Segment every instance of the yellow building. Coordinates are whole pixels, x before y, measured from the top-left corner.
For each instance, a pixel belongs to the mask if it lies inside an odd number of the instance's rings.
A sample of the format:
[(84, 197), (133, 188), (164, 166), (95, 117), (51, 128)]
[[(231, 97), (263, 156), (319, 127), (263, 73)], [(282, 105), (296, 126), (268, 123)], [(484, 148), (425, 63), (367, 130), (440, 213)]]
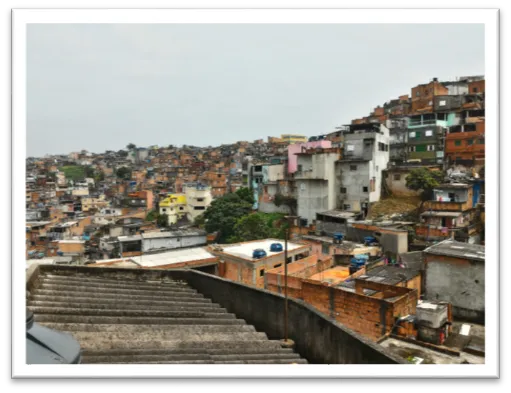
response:
[(81, 198), (82, 208), (82, 212), (87, 212), (92, 209), (98, 209), (98, 210), (102, 208), (109, 207), (110, 203), (106, 200), (105, 199), (104, 195), (102, 195), (98, 198), (88, 197)]
[(290, 144), (299, 143), (304, 143), (308, 142), (308, 137), (303, 135), (291, 134), (282, 134), (281, 137), (282, 140)]
[(177, 223), (178, 220), (187, 215), (187, 203), (185, 194), (170, 194), (159, 203), (159, 215), (166, 214), (168, 217), (168, 223), (169, 225)]

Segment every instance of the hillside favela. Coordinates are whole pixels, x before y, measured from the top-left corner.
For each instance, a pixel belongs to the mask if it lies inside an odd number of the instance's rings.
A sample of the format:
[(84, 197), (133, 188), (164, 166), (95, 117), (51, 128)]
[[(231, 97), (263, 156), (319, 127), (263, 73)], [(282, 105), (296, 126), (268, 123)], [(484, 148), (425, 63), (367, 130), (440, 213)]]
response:
[[(26, 252), (27, 354), (42, 363), (173, 364), (418, 364), (481, 364), (485, 362), (485, 76), (459, 76), (450, 80), (428, 79), (403, 89), (402, 94), (378, 105), (371, 112), (344, 125), (332, 124), (330, 133), (301, 135), (285, 129), (281, 135), (261, 135), (260, 139), (213, 146), (176, 145), (170, 132), (167, 145), (157, 146), (149, 139), (143, 147), (119, 136), (120, 151), (90, 152), (86, 150), (26, 159)], [(41, 344), (50, 333), (59, 337), (50, 348)]]

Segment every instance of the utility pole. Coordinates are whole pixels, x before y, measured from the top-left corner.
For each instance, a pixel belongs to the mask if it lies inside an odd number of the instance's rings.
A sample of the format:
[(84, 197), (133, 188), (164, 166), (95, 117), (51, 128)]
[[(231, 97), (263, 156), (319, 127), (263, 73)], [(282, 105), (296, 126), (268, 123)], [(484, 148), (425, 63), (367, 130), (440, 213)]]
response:
[(288, 269), (287, 265), (288, 251), (288, 239), (289, 229), (290, 228), (286, 227), (285, 232), (285, 238), (284, 261), (284, 294), (285, 298), (284, 307), (284, 342), (288, 342), (288, 292), (287, 288), (288, 282), (287, 280), (288, 276)]

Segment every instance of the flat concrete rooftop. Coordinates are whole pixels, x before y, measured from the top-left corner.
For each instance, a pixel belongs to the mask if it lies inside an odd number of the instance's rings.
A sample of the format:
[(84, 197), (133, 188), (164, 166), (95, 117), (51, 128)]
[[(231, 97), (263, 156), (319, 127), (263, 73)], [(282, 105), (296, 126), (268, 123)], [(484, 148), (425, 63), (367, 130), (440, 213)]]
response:
[[(264, 249), (268, 256), (276, 255), (285, 253), (284, 251), (280, 252), (274, 252), (270, 251), (271, 244), (276, 243), (280, 243), (284, 248), (284, 241), (277, 239), (266, 239), (258, 241), (247, 242), (236, 244), (231, 246), (223, 247), (223, 251), (224, 253), (250, 260), (257, 260), (252, 257), (254, 249)], [(300, 244), (296, 243), (288, 242), (288, 251), (292, 251), (307, 246)]]
[(449, 256), (466, 259), (476, 260), (484, 262), (485, 260), (485, 246), (454, 241), (449, 239), (427, 248), (423, 253), (430, 254), (446, 256)]
[[(196, 248), (182, 249), (160, 253), (152, 254), (145, 254), (141, 256), (134, 256), (130, 257), (96, 261), (96, 264), (110, 263), (116, 261), (132, 261), (136, 264), (143, 267), (155, 267), (194, 261), (201, 260), (205, 260), (215, 258), (215, 256), (208, 252), (205, 248), (198, 247)], [(94, 266), (95, 264), (89, 265)]]

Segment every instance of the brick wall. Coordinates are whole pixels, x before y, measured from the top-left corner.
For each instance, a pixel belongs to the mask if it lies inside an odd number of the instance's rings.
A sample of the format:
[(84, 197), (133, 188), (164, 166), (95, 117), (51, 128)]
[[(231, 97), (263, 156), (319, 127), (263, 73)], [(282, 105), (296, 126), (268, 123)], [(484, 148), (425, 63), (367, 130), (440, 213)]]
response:
[[(376, 283), (372, 283), (383, 291), (384, 296), (390, 296), (390, 294), (401, 294), (400, 298), (393, 302), (346, 291), (338, 288), (326, 286), (310, 280), (302, 279), (302, 294), (303, 300), (325, 314), (335, 319), (342, 324), (372, 340), (376, 341), (391, 330), (397, 316), (415, 313), (415, 308), (417, 300), (417, 291)], [(372, 286), (361, 280), (356, 282), (363, 286)]]
[[(333, 261), (331, 258), (323, 260), (319, 260), (314, 255), (307, 258), (288, 264), (288, 269), (292, 273), (288, 273), (287, 284), (288, 296), (298, 299), (302, 299), (302, 280), (332, 267)], [(263, 282), (264, 288), (273, 292), (284, 293), (286, 288), (284, 271), (281, 267), (277, 269), (272, 269), (267, 271)]]

